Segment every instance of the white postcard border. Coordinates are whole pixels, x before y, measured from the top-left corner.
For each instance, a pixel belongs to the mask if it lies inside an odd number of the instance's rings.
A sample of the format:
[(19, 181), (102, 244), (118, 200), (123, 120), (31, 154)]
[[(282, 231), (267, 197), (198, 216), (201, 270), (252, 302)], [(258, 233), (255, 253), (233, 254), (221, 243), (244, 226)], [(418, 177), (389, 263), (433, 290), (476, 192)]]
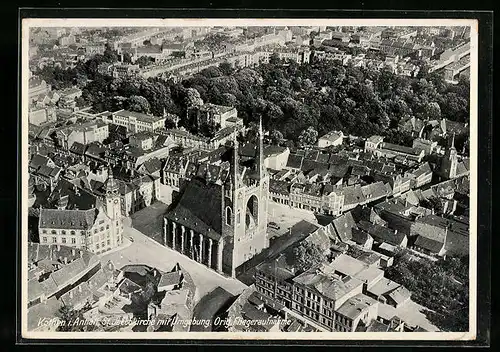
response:
[[(476, 339), (477, 303), (477, 191), (478, 175), (477, 171), (478, 135), (478, 21), (474, 19), (221, 19), (217, 18), (205, 19), (145, 19), (116, 19), (112, 18), (72, 19), (54, 18), (50, 19), (31, 18), (22, 20), (21, 31), (22, 60), (21, 69), (22, 80), (21, 91), (22, 95), (21, 134), (22, 147), (21, 154), (21, 243), (21, 334), (24, 339), (144, 339), (167, 340), (307, 340), (414, 340), (418, 341), (461, 340), (472, 340)], [(471, 27), (470, 86), (470, 171), (470, 209), (469, 318), (470, 331), (464, 332), (342, 332), (255, 333), (207, 332), (143, 332), (139, 333), (117, 332), (50, 332), (28, 331), (27, 324), (27, 291), (28, 233), (27, 229), (28, 211), (27, 193), (28, 187), (28, 118), (22, 118), (28, 116), (29, 44), (29, 29), (33, 27), (157, 27), (162, 26), (171, 27), (178, 26), (191, 27), (214, 26), (318, 26), (316, 25), (355, 26), (465, 26)]]

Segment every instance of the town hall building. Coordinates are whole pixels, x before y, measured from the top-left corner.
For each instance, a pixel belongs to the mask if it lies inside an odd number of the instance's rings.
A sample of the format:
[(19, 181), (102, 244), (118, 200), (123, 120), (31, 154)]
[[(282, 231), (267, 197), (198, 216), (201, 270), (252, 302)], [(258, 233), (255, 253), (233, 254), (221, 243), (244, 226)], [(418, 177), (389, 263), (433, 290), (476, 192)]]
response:
[(72, 209), (66, 209), (68, 201), (68, 196), (61, 197), (57, 204), (57, 209), (40, 209), (39, 226), (40, 244), (59, 244), (86, 250), (98, 254), (106, 252), (116, 247), (120, 246), (123, 242), (123, 229), (121, 209), (121, 203), (119, 191), (119, 184), (113, 177), (112, 171), (109, 169), (108, 178), (105, 184), (105, 195), (103, 200), (98, 199), (95, 207), (86, 210)]

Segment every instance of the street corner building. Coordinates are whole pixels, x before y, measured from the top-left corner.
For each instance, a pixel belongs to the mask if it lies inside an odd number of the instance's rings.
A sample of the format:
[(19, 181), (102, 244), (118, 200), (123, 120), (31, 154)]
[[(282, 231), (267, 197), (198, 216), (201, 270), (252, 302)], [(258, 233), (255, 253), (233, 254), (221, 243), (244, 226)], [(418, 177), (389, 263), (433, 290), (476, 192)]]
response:
[(208, 164), (203, 170), (198, 169), (198, 175), (186, 181), (164, 218), (164, 244), (169, 247), (210, 268), (222, 273), (235, 277), (239, 266), (268, 247), (267, 230), (267, 212), (269, 193), (269, 176), (264, 164), (262, 127), (259, 129), (259, 144), (256, 148), (254, 160), (240, 160), (239, 143), (234, 139), (227, 173), (211, 174), (218, 169)]

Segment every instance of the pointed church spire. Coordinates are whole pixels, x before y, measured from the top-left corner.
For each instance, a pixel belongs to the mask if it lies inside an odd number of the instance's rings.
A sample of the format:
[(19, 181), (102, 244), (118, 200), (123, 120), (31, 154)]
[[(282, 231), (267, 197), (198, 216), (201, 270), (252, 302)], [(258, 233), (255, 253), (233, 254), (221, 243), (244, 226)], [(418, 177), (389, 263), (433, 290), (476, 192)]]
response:
[(239, 143), (237, 139), (237, 134), (235, 133), (233, 137), (233, 187), (237, 189), (237, 184), (239, 177), (238, 178), (239, 172)]
[(259, 116), (259, 133), (258, 131), (259, 137), (259, 144), (258, 149), (259, 147), (259, 155), (258, 164), (259, 162), (258, 168), (259, 176), (262, 177), (263, 170), (264, 166), (263, 148), (263, 135), (262, 120), (262, 116)]

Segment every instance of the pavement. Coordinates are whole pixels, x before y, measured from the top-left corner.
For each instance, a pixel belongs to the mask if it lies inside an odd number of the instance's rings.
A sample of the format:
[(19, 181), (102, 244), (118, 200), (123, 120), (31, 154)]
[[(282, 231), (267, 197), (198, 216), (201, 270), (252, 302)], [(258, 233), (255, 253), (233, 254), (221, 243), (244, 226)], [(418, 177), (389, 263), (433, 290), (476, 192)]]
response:
[(126, 247), (111, 253), (106, 253), (101, 258), (102, 263), (110, 260), (119, 268), (129, 264), (145, 264), (159, 269), (163, 271), (170, 271), (178, 263), (189, 272), (197, 288), (197, 294), (195, 297), (195, 302), (219, 286), (233, 295), (239, 295), (247, 286), (235, 279), (224, 276), (208, 268), (201, 264), (191, 260), (185, 256), (164, 246), (133, 228), (129, 226), (124, 222), (124, 238), (132, 239), (131, 244)]
[(270, 200), (268, 204), (268, 222), (274, 222), (281, 226), (279, 230), (268, 228), (269, 237), (272, 238), (281, 236), (286, 233), (289, 229), (291, 227), (302, 220), (308, 221), (314, 224), (319, 224), (313, 212), (302, 209), (293, 208), (287, 205), (276, 203)]

